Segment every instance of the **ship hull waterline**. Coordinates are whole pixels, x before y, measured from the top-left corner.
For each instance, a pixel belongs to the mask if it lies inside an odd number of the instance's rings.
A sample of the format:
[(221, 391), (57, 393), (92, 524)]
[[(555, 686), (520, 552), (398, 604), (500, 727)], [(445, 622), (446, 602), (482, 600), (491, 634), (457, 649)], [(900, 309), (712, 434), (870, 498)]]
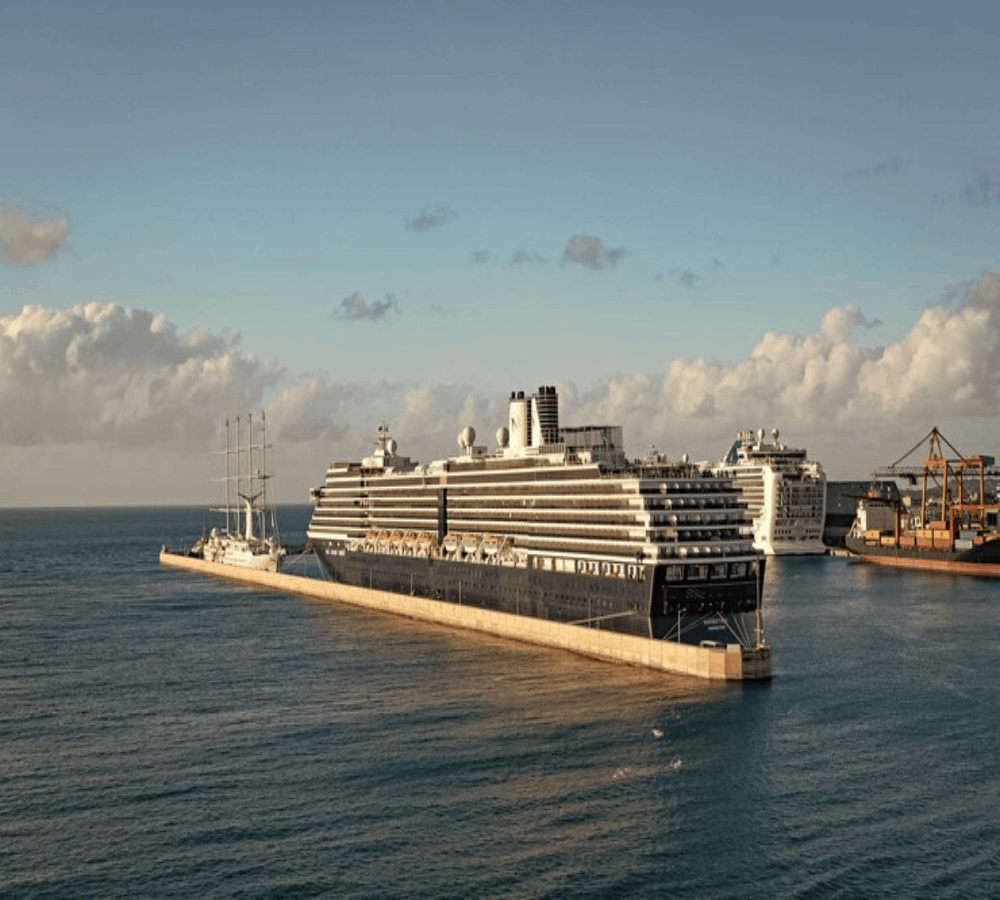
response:
[(854, 546), (848, 541), (847, 549), (857, 558), (873, 564), (898, 568), (978, 576), (986, 578), (1000, 578), (1000, 559), (988, 560), (976, 556), (970, 552), (936, 551), (929, 549), (912, 550), (907, 548), (887, 547)]
[(201, 573), (242, 583), (371, 609), (466, 630), (476, 631), (522, 642), (565, 650), (596, 659), (658, 670), (667, 673), (718, 681), (767, 682), (771, 680), (771, 657), (769, 645), (746, 647), (736, 643), (705, 646), (652, 638), (554, 621), (389, 591), (359, 587), (305, 576), (237, 568), (190, 557), (164, 549), (159, 556), (163, 566)]

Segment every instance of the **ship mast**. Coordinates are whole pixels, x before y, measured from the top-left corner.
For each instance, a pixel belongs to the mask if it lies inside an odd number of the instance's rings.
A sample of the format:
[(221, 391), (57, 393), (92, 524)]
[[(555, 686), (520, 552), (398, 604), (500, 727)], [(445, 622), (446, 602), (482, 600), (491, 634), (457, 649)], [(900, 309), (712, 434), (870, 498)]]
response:
[(225, 454), (225, 498), (224, 502), (226, 518), (226, 534), (231, 534), (231, 503), (230, 492), (231, 488), (230, 465), (230, 433), (229, 429), (230, 423), (228, 417), (225, 421), (226, 437)]
[[(239, 499), (241, 484), (241, 468), (240, 435), (241, 427), (239, 415), (236, 418), (236, 476), (235, 487), (236, 499)], [(240, 510), (238, 504), (235, 509), (236, 523), (236, 533), (242, 533), (242, 526)]]
[[(265, 411), (261, 410), (261, 456), (262, 500), (263, 506), (262, 517), (270, 518), (270, 536), (275, 542), (279, 542), (276, 514), (274, 503), (268, 496), (268, 482), (271, 477), (268, 471), (266, 461), (266, 452), (267, 448)], [(262, 537), (266, 535), (262, 527)]]

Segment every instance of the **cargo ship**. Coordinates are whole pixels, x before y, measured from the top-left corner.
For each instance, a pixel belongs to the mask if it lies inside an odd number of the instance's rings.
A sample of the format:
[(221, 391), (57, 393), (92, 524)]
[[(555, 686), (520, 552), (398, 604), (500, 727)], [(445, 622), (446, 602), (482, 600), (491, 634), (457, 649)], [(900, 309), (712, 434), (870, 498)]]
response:
[(359, 461), (332, 461), (322, 484), (311, 492), (314, 509), (307, 531), (310, 544), (330, 579), (346, 585), (398, 595), (403, 612), (408, 598), (429, 598), (451, 604), (702, 647), (738, 647), (765, 650), (761, 606), (764, 563), (746, 533), (745, 500), (731, 480), (682, 460), (672, 461), (654, 450), (638, 461), (626, 459), (621, 426), (560, 426), (557, 389), (544, 385), (528, 398), (522, 390), (511, 394), (506, 425), (497, 429), (495, 450), (477, 444), (475, 430), (467, 425), (458, 436), (459, 454), (422, 465), (401, 454), (386, 424), (379, 426), (372, 454)]
[[(891, 466), (877, 469), (873, 475), (873, 488), (858, 503), (857, 516), (845, 542), (849, 551), (867, 561), (883, 565), (994, 577), (1000, 577), (1000, 505), (996, 501), (995, 480), (998, 474), (993, 456), (962, 456), (935, 427), (921, 442)], [(901, 478), (914, 487), (920, 483), (919, 509), (915, 497), (892, 496), (875, 486), (876, 479)], [(901, 464), (922, 446), (927, 446), (927, 457), (922, 465), (910, 467)]]
[(732, 479), (736, 487), (741, 491), (752, 521), (747, 527), (756, 549), (766, 555), (822, 555), (828, 550), (823, 542), (826, 494), (826, 475), (819, 462), (808, 459), (806, 450), (781, 443), (778, 428), (773, 429), (768, 441), (762, 428), (755, 433), (752, 429), (741, 430), (722, 462), (706, 464), (715, 474)]

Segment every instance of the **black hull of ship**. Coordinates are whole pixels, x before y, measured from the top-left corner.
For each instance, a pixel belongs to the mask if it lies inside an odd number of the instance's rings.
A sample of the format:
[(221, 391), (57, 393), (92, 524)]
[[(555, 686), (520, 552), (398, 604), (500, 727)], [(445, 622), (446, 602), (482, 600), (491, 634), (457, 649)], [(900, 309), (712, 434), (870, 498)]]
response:
[(760, 573), (737, 579), (683, 583), (666, 582), (663, 567), (647, 566), (644, 581), (438, 559), (352, 551), (318, 543), (312, 547), (322, 565), (333, 580), (353, 586), (437, 600), (528, 617), (659, 639), (676, 639), (679, 624), (682, 642), (757, 645), (756, 616), (759, 593), (758, 577), (763, 582), (763, 560), (759, 560)]
[(895, 567), (975, 575), (983, 577), (1000, 578), (1000, 541), (990, 541), (967, 550), (953, 550), (915, 547), (911, 548), (866, 544), (863, 539), (848, 536), (846, 540), (847, 550), (870, 562)]

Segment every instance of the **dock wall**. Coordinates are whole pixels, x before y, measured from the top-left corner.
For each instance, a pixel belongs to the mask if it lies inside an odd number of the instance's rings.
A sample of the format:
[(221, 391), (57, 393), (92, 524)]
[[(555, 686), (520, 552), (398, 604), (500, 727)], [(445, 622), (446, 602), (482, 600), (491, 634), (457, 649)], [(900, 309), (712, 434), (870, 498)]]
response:
[(724, 681), (765, 681), (771, 678), (770, 647), (766, 646), (748, 649), (734, 643), (724, 647), (705, 647), (653, 639), (539, 619), (390, 592), (356, 587), (305, 576), (257, 571), (208, 562), (163, 550), (160, 555), (160, 564), (277, 590), (359, 606), (453, 627), (482, 632), (528, 643), (567, 650), (584, 656), (706, 679)]

